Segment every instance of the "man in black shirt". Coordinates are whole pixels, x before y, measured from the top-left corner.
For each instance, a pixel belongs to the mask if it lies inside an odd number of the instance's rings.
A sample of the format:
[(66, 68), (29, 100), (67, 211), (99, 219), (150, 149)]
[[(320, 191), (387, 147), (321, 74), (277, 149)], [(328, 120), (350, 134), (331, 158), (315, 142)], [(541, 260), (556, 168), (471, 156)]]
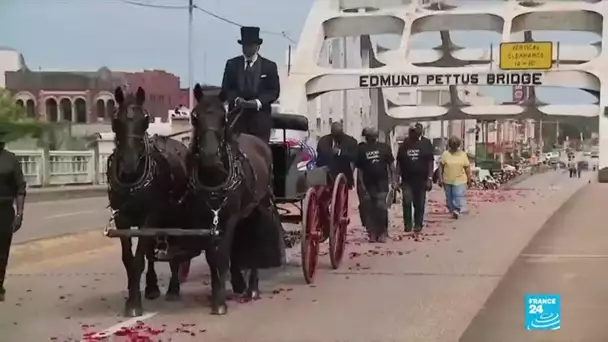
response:
[(9, 254), (13, 233), (21, 228), (23, 216), (26, 187), (20, 163), (15, 155), (5, 149), (4, 134), (0, 131), (0, 302), (4, 300), (5, 294), (4, 283)]
[(388, 237), (388, 208), (387, 197), (389, 192), (389, 188), (394, 186), (394, 158), (389, 145), (377, 141), (378, 137), (378, 131), (373, 128), (367, 128), (365, 132), (366, 142), (359, 146), (358, 156), (356, 164), (358, 171), (358, 177), (360, 177), (359, 185), (364, 196), (360, 201), (364, 202), (366, 228), (370, 238), (370, 242), (378, 242), (385, 243)]
[[(356, 189), (357, 191), (357, 195), (359, 199), (359, 207), (358, 205), (360, 219), (363, 227), (367, 229), (366, 218), (367, 209), (368, 201), (365, 200), (367, 195), (366, 194), (364, 185), (362, 181), (363, 177), (361, 175), (361, 171), (357, 171), (357, 185)], [(367, 129), (366, 131), (365, 127), (362, 131), (361, 136), (365, 138)], [(358, 151), (365, 143), (366, 142), (360, 142), (358, 145)]]
[[(416, 238), (421, 231), (423, 226), (426, 198), (426, 192), (431, 190), (434, 158), (433, 153), (433, 146), (429, 139), (422, 137), (422, 125), (418, 124), (410, 128), (408, 137), (399, 148), (397, 155), (397, 164), (398, 172), (401, 177), (403, 213), (404, 221), (404, 228), (406, 232), (411, 232), (413, 227)], [(414, 210), (414, 222), (412, 222), (412, 205)]]

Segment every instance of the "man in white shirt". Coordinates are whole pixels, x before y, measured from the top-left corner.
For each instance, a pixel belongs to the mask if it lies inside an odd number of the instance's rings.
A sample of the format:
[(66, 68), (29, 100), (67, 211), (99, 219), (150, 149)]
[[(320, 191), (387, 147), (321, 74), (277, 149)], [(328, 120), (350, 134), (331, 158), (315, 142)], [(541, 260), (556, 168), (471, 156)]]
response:
[(241, 39), (237, 42), (242, 45), (243, 55), (228, 60), (225, 67), (220, 97), (228, 103), (228, 107), (230, 111), (236, 106), (243, 107), (243, 112), (238, 121), (234, 126), (235, 132), (254, 135), (269, 143), (272, 127), (271, 104), (278, 99), (280, 92), (279, 78), (276, 63), (264, 58), (259, 55), (259, 50), (263, 40), (259, 37), (260, 29), (256, 27), (241, 27)]

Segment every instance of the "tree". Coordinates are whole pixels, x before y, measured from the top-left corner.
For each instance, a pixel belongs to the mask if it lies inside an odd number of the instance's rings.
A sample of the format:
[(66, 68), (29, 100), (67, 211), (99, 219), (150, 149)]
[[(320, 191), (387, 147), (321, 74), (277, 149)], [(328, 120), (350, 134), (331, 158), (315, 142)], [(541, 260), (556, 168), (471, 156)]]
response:
[(17, 140), (27, 136), (40, 137), (46, 130), (49, 126), (32, 118), (27, 117), (24, 108), (16, 104), (11, 94), (4, 89), (0, 89), (0, 136), (3, 136), (3, 140), (6, 142)]

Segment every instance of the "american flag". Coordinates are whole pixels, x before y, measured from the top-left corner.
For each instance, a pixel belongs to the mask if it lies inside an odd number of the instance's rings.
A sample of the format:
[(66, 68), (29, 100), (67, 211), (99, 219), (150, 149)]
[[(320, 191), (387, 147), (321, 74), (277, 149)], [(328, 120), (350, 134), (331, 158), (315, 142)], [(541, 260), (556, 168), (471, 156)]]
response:
[(304, 154), (304, 156), (301, 162), (299, 162), (297, 166), (299, 171), (311, 170), (316, 167), (316, 160), (317, 156), (316, 154), (316, 150), (309, 145), (303, 141), (289, 140), (285, 143), (290, 147), (297, 146), (301, 148)]

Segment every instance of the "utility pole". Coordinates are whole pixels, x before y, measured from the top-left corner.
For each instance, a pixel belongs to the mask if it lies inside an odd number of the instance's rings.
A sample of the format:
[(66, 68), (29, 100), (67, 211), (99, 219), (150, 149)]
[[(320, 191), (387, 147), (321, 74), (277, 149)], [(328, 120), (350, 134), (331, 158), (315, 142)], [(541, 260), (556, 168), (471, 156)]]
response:
[(189, 110), (192, 110), (194, 108), (193, 85), (194, 81), (193, 70), (193, 20), (194, 0), (189, 0), (189, 15), (188, 38), (188, 73), (189, 105)]

